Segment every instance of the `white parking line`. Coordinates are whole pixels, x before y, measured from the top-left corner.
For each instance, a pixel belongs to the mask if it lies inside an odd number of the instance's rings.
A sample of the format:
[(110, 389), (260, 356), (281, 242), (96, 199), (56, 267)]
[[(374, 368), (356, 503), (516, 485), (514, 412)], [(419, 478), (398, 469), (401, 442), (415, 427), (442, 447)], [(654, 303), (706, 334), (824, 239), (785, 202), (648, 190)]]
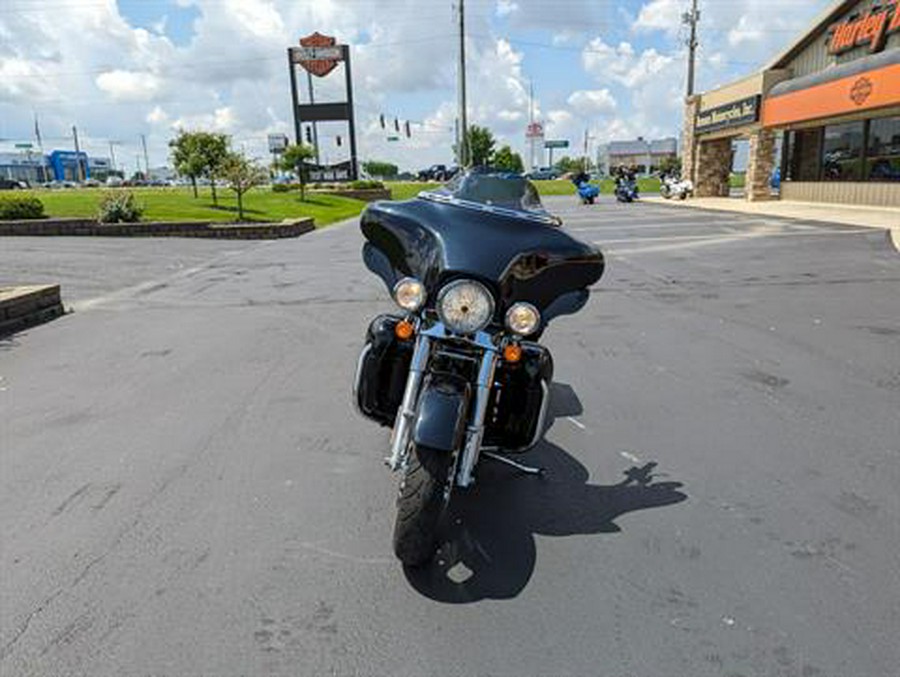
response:
[(725, 236), (680, 236), (631, 238), (612, 240), (596, 240), (595, 244), (605, 246), (616, 244), (634, 244), (642, 242), (668, 242), (672, 244), (652, 245), (646, 247), (626, 248), (622, 249), (612, 248), (612, 254), (626, 254), (647, 253), (731, 244), (745, 240), (762, 238), (805, 237), (824, 235), (852, 235), (872, 232), (869, 228), (850, 231), (833, 231), (825, 230), (813, 232), (764, 232), (738, 233)]

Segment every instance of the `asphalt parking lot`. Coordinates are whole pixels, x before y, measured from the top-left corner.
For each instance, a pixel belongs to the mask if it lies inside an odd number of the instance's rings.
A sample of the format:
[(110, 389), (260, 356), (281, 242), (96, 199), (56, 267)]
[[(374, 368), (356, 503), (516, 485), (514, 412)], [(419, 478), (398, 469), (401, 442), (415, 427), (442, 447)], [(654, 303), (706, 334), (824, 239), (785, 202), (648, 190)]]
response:
[(348, 391), (368, 319), (391, 307), (387, 294), (359, 262), (360, 234), (351, 224), (272, 243), (5, 238), (0, 243), (0, 283), (57, 281), (74, 314), (0, 342), (0, 675), (602, 675), (606, 677), (883, 677), (896, 674), (900, 543), (900, 257), (879, 230), (610, 202), (584, 208), (569, 197), (546, 201), (577, 236), (600, 244), (608, 256), (608, 270), (580, 315), (557, 319), (543, 337), (557, 361), (552, 424), (544, 442), (524, 459), (549, 470), (544, 481), (486, 465), (475, 489), (457, 502), (432, 567), (406, 572), (390, 557), (395, 479), (381, 465), (389, 434), (353, 413)]

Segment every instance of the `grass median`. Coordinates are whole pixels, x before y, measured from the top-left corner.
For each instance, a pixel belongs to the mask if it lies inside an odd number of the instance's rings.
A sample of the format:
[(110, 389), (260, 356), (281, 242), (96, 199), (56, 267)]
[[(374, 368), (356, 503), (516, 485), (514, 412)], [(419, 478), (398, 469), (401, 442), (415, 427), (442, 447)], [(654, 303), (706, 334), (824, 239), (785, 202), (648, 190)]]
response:
[[(358, 200), (321, 193), (307, 192), (307, 200), (301, 200), (299, 192), (275, 193), (268, 186), (250, 190), (244, 197), (245, 220), (252, 222), (279, 222), (286, 219), (313, 217), (317, 228), (358, 216), (367, 204)], [(142, 220), (146, 222), (184, 221), (227, 223), (237, 221), (237, 201), (235, 195), (225, 187), (218, 190), (218, 206), (213, 204), (210, 188), (202, 187), (196, 199), (190, 188), (169, 187), (165, 188), (117, 188), (112, 191), (131, 191), (144, 210)], [(97, 216), (100, 200), (110, 190), (98, 188), (35, 190), (28, 193), (40, 199), (48, 217), (92, 218)], [(389, 182), (385, 185), (391, 190), (394, 200), (405, 200), (413, 198), (421, 191), (436, 187), (440, 184), (415, 182)], [(541, 195), (573, 195), (576, 191), (570, 181), (534, 181)], [(658, 191), (658, 181), (641, 179), (639, 183), (640, 191), (648, 193)], [(601, 192), (611, 193), (614, 185), (611, 180), (601, 181)]]
[[(142, 221), (234, 222), (237, 218), (237, 200), (233, 193), (225, 189), (218, 189), (218, 206), (214, 206), (209, 188), (204, 188), (196, 199), (189, 188), (127, 188), (114, 191), (131, 191), (143, 209)], [(318, 227), (355, 216), (363, 209), (364, 203), (357, 200), (321, 194), (307, 196), (307, 201), (301, 201), (299, 192), (275, 193), (266, 187), (249, 191), (244, 197), (245, 220), (255, 222), (279, 222), (285, 219), (313, 217)], [(33, 195), (42, 201), (47, 215), (51, 217), (74, 217), (91, 218), (97, 215), (99, 202), (108, 191), (102, 188), (33, 191)]]

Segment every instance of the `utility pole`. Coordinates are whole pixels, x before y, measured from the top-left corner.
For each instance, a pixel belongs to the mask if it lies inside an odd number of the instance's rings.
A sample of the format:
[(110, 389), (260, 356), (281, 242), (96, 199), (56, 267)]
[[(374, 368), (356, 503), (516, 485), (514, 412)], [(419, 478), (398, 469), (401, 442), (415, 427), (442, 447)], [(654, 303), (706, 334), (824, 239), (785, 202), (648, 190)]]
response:
[(145, 180), (149, 181), (151, 179), (150, 172), (148, 154), (145, 135), (141, 133), (141, 139), (142, 143), (145, 166), (146, 171)]
[(82, 166), (77, 128), (77, 127), (73, 125), (72, 130), (73, 132), (74, 144), (76, 155), (76, 179), (79, 183), (84, 181), (84, 176), (82, 172)]
[(109, 140), (109, 145), (111, 164), (111, 172), (115, 172), (117, 168), (116, 167), (116, 161), (114, 149), (114, 142), (111, 140)]
[(459, 4), (459, 51), (460, 61), (459, 65), (460, 109), (459, 115), (460, 121), (459, 165), (466, 168), (471, 162), (471, 155), (469, 145), (467, 114), (466, 71), (465, 32), (465, 0), (458, 0)]
[(697, 25), (700, 19), (700, 13), (698, 9), (698, 0), (692, 0), (692, 7), (691, 12), (683, 14), (682, 19), (684, 24), (690, 26), (690, 35), (687, 45), (689, 49), (687, 85), (687, 97), (692, 96), (694, 92), (695, 66), (696, 50), (698, 46), (697, 31)]
[(584, 134), (583, 151), (584, 155), (583, 166), (584, 171), (587, 173), (589, 168), (588, 164), (589, 162), (589, 130), (590, 129), (586, 128)]

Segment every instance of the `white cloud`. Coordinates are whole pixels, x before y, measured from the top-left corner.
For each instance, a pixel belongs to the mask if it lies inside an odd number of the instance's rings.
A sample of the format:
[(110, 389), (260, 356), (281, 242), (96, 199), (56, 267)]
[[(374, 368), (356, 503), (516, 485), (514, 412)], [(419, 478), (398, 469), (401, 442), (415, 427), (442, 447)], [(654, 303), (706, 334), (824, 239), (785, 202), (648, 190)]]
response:
[(497, 0), (497, 3), (495, 12), (498, 17), (505, 17), (518, 11), (520, 8), (518, 4), (512, 0)]
[(759, 23), (750, 20), (747, 15), (742, 15), (738, 22), (728, 33), (728, 44), (732, 47), (738, 47), (747, 42), (754, 43), (762, 41), (765, 35)]
[(155, 125), (159, 125), (167, 123), (169, 120), (169, 116), (161, 106), (157, 105), (148, 113), (145, 119), (149, 123)]
[(151, 101), (155, 99), (162, 89), (163, 81), (152, 73), (132, 71), (115, 70), (100, 74), (96, 79), (97, 87), (108, 94), (115, 101)]
[(609, 114), (614, 113), (617, 107), (617, 103), (615, 99), (608, 89), (605, 88), (600, 90), (580, 90), (573, 93), (569, 96), (567, 102), (577, 114), (586, 117)]
[(682, 24), (682, 15), (688, 8), (684, 0), (654, 0), (642, 6), (631, 28), (637, 31), (662, 31), (671, 35), (678, 34)]
[[(132, 155), (141, 133), (147, 136), (152, 165), (166, 161), (171, 125), (202, 126), (229, 133), (252, 155), (265, 155), (267, 132), (293, 132), (284, 49), (316, 28), (352, 45), (360, 151), (363, 157), (392, 160), (405, 167), (450, 161), (456, 110), (456, 25), (450, 4), (439, 0), (392, 0), (389, 12), (382, 3), (357, 0), (172, 0), (146, 0), (160, 9), (142, 28), (129, 23), (114, 0), (48, 3), (44, 0), (15, 0), (28, 11), (0, 12), (0, 136), (28, 138), (33, 132), (32, 110), (37, 109), (45, 138), (65, 139), (76, 123), (91, 152), (107, 154), (107, 138), (122, 141), (121, 155)], [(624, 16), (622, 5), (581, 0), (547, 3), (518, 0), (497, 0), (467, 4), (470, 120), (491, 127), (500, 142), (524, 151), (524, 127), (529, 115), (528, 80), (535, 76), (537, 117), (547, 120), (548, 135), (578, 141), (587, 126), (596, 137), (678, 131), (684, 83), (683, 45), (674, 39), (689, 0), (648, 0), (634, 4), (634, 15)], [(760, 60), (777, 51), (828, 0), (810, 0), (795, 11), (777, 16), (756, 0), (704, 3), (698, 84), (701, 89), (750, 71), (734, 62)], [(425, 123), (412, 125), (413, 138), (389, 143), (377, 122), (378, 112)], [(341, 92), (343, 80), (341, 74), (315, 82), (318, 100), (334, 100)], [(337, 125), (322, 125), (319, 132), (335, 157)], [(586, 27), (604, 25), (603, 38), (594, 39), (579, 59), (577, 48), (593, 37)], [(177, 20), (174, 6), (190, 8), (195, 17), (187, 29)], [(766, 32), (761, 40), (750, 39), (753, 25)]]

